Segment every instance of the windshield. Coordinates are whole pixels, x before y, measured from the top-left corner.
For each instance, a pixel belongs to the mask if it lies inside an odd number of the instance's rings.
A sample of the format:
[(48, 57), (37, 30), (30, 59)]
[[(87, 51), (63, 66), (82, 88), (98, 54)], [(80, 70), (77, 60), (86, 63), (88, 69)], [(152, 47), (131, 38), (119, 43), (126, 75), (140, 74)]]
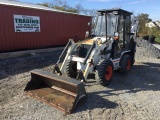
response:
[(107, 35), (111, 36), (115, 35), (114, 34), (117, 30), (118, 16), (113, 14), (110, 15), (109, 13), (107, 16)]
[[(96, 21), (96, 25), (94, 29), (94, 35), (99, 36), (106, 36), (106, 24), (105, 15), (102, 15), (98, 16)], [(112, 15), (108, 14), (107, 17), (107, 35), (112, 36), (114, 35), (114, 31), (115, 33), (117, 29), (118, 16), (116, 15)]]
[(100, 36), (98, 35), (105, 36), (106, 35), (106, 31), (105, 20), (105, 15), (101, 15), (103, 16), (98, 16), (97, 18), (96, 25), (94, 30), (94, 34)]

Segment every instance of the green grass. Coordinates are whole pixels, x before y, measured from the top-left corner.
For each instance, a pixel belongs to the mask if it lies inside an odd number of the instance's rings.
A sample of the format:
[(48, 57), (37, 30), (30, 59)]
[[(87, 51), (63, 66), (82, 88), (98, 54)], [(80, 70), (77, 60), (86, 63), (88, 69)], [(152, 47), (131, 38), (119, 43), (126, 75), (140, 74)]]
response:
[(160, 43), (160, 38), (156, 38), (155, 41), (155, 42)]

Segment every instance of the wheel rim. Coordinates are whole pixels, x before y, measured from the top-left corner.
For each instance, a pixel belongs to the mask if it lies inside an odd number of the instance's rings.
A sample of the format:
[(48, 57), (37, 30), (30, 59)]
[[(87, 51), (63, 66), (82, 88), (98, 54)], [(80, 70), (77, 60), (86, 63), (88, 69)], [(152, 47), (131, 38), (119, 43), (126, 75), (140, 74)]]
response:
[(131, 67), (131, 61), (132, 60), (128, 59), (127, 64), (127, 71), (129, 71)]
[(111, 78), (113, 73), (113, 69), (112, 66), (108, 66), (106, 70), (105, 77), (105, 78), (108, 82)]

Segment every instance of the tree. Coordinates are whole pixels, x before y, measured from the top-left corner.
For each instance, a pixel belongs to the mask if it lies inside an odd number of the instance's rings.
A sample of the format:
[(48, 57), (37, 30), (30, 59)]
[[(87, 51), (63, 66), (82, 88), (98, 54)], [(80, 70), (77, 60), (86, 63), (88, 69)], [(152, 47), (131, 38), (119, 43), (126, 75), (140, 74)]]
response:
[(39, 4), (37, 5), (41, 5), (47, 7), (53, 7), (53, 4), (48, 2), (43, 2), (45, 3)]
[(69, 12), (77, 13), (77, 10), (74, 8), (68, 5), (66, 1), (58, 0), (54, 0), (53, 3), (46, 2), (41, 4), (38, 4), (46, 7), (54, 8), (55, 9), (64, 11)]
[(140, 13), (137, 17), (139, 22), (139, 32), (141, 33), (145, 32), (146, 34), (146, 31), (145, 24), (152, 21), (152, 19), (150, 19), (148, 14), (141, 13), (141, 15)]
[(53, 3), (49, 2), (45, 2), (41, 4), (38, 4), (46, 7), (48, 7), (53, 8), (59, 10), (70, 12), (81, 14), (85, 15), (94, 16), (96, 15), (96, 10), (95, 9), (91, 9), (91, 10), (83, 8), (84, 7), (80, 4), (77, 4), (73, 7), (72, 7), (69, 5), (68, 4), (65, 0), (53, 0)]
[(87, 9), (83, 8), (83, 7), (80, 3), (76, 5), (75, 8), (76, 9), (78, 14), (82, 14), (91, 16), (95, 16), (96, 14), (96, 10), (94, 9)]
[(79, 4), (76, 4), (75, 9), (76, 9), (78, 14), (82, 13), (84, 10), (84, 9), (81, 4), (77, 3)]

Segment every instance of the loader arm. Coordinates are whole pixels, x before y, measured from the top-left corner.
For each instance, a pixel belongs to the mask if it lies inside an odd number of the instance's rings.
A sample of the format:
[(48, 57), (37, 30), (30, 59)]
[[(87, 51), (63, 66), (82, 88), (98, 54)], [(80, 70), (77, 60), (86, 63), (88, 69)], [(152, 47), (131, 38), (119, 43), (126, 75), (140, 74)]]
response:
[[(61, 75), (65, 73), (65, 67), (68, 56), (69, 56), (76, 45), (74, 41), (71, 39), (70, 39), (63, 51), (60, 56), (56, 64), (54, 65), (53, 72), (55, 75), (57, 73)], [(58, 64), (62, 61), (63, 59), (63, 62), (61, 66), (61, 68), (59, 68)]]
[(68, 48), (67, 55), (65, 52), (65, 57), (61, 66), (60, 70), (63, 75), (65, 73), (65, 69), (68, 58), (71, 54), (72, 54), (73, 50), (76, 46), (75, 42), (72, 40), (71, 39), (71, 44)]
[(97, 45), (98, 47), (98, 43), (94, 41), (88, 50), (87, 54), (86, 54), (85, 58), (80, 57), (76, 56), (71, 56), (71, 60), (77, 62), (77, 70), (78, 72), (76, 80), (77, 78), (77, 80), (81, 80), (86, 82), (86, 81), (88, 74), (93, 72), (94, 67), (92, 62), (94, 54), (95, 54), (95, 49)]

